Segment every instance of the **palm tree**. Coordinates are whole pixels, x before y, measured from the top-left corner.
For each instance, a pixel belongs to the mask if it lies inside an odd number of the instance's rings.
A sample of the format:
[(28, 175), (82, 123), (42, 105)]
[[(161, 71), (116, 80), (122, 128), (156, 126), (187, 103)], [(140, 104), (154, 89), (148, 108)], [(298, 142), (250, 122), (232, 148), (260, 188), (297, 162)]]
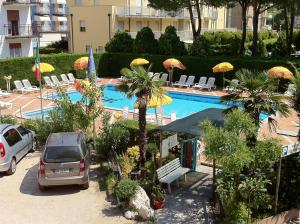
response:
[(146, 115), (147, 104), (150, 99), (152, 95), (161, 96), (164, 94), (164, 89), (162, 88), (163, 82), (155, 76), (149, 76), (148, 74), (151, 68), (151, 64), (147, 70), (141, 66), (131, 66), (131, 69), (125, 68), (121, 69), (121, 74), (123, 75), (123, 79), (118, 87), (118, 89), (126, 94), (128, 98), (132, 98), (133, 96), (137, 96), (137, 101), (139, 113), (139, 127), (140, 131), (139, 136), (140, 160), (140, 165), (143, 165), (146, 159), (146, 153), (145, 146), (147, 143)]
[[(298, 114), (298, 119), (300, 124), (300, 74), (298, 71), (295, 76), (292, 79), (292, 81), (295, 86), (293, 94), (291, 98), (291, 100), (293, 107)], [(298, 138), (300, 141), (300, 127), (299, 130)]]
[[(260, 114), (263, 112), (269, 115), (276, 115), (276, 112), (279, 112), (282, 116), (287, 116), (289, 112), (289, 109), (287, 104), (283, 102), (284, 96), (281, 94), (277, 93), (278, 81), (273, 78), (269, 78), (265, 72), (252, 71), (245, 69), (241, 69), (236, 73), (236, 77), (240, 80), (240, 84), (231, 83), (231, 85), (237, 90), (232, 93), (221, 98), (223, 102), (236, 102), (235, 106), (236, 105), (242, 106), (245, 110), (253, 119), (257, 127), (259, 127), (260, 121)], [(276, 125), (276, 121), (270, 117), (268, 119), (270, 127), (274, 127)]]

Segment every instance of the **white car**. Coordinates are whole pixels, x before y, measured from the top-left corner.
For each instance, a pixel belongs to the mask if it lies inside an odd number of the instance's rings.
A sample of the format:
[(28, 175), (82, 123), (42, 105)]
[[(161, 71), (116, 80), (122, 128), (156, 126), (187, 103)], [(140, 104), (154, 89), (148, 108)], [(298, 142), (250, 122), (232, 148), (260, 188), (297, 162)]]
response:
[(27, 129), (19, 125), (5, 124), (0, 124), (0, 172), (6, 172), (11, 175), (11, 174), (15, 173), (16, 169), (16, 165), (30, 150), (34, 151), (36, 147), (36, 136), (35, 132)]

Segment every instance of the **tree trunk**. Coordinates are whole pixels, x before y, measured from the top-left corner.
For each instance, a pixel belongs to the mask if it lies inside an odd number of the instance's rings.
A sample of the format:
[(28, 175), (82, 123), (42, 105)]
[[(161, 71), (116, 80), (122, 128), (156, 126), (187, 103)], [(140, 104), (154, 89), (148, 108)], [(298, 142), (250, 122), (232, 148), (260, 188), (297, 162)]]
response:
[(146, 153), (145, 146), (147, 143), (147, 138), (146, 119), (146, 111), (147, 101), (144, 99), (143, 98), (140, 102), (139, 107), (139, 131), (140, 131), (139, 135), (139, 139), (140, 157), (140, 167), (143, 166), (146, 160)]
[(197, 37), (196, 25), (195, 24), (193, 12), (191, 0), (188, 0), (188, 10), (189, 12), (191, 25), (193, 34), (193, 39), (195, 40)]
[(260, 11), (260, 7), (257, 2), (257, 0), (254, 0), (253, 3), (253, 43), (252, 52), (252, 56), (256, 56), (258, 52), (257, 53), (258, 43), (258, 24)]
[(198, 28), (196, 32), (196, 35), (197, 37), (200, 36), (202, 27), (201, 10), (200, 7), (200, 1), (198, 0), (196, 0), (196, 5), (195, 5), (197, 13), (198, 19)]
[(240, 52), (238, 52), (242, 55), (244, 55), (245, 51), (246, 34), (247, 30), (247, 12), (248, 4), (241, 4), (242, 10), (242, 37), (241, 41)]
[(287, 47), (289, 57), (292, 52), (293, 36), (295, 16), (295, 7), (297, 6), (291, 5), (290, 10), (291, 10), (290, 18), (290, 22), (289, 26), (290, 25), (288, 38), (287, 43), (288, 43)]
[(286, 38), (285, 38), (287, 50), (288, 53), (288, 47), (289, 43), (288, 39), (290, 38), (288, 38), (289, 34), (289, 24), (288, 13), (287, 6), (285, 6), (283, 12), (284, 10), (284, 16), (285, 28), (285, 32)]

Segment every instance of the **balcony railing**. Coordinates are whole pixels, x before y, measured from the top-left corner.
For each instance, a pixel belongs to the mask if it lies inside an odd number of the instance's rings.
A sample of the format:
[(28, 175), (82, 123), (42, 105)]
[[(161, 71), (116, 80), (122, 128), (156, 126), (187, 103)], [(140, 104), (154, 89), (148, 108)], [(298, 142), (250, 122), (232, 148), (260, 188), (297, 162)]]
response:
[(189, 13), (187, 10), (183, 10), (175, 11), (171, 12), (162, 10), (158, 10), (148, 7), (128, 7), (124, 6), (126, 7), (115, 7), (115, 11), (116, 15), (123, 17), (127, 17), (154, 18), (189, 18)]
[(41, 7), (36, 7), (36, 14), (47, 15), (51, 14), (50, 13), (50, 7), (46, 7), (45, 6)]
[(57, 15), (65, 15), (66, 13), (66, 8), (54, 8), (54, 9), (53, 13)]
[(3, 3), (3, 5), (7, 5), (18, 4), (22, 5), (26, 4), (30, 5), (35, 4), (39, 4), (41, 0), (4, 0)]
[(32, 37), (37, 36), (37, 32), (35, 30), (33, 25), (4, 25), (4, 27), (3, 31), (4, 31), (3, 35), (8, 38), (19, 38)]

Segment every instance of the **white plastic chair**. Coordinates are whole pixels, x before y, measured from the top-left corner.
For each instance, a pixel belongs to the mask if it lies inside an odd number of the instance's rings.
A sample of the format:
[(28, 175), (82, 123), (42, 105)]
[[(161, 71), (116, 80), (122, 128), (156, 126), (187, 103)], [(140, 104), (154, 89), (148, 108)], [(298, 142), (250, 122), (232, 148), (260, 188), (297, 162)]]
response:
[(122, 113), (122, 118), (124, 119), (128, 119), (129, 109), (129, 107), (127, 106), (123, 108)]
[[(235, 91), (235, 87), (230, 85), (229, 86), (225, 86), (227, 87), (223, 90), (230, 92), (234, 92)], [(239, 84), (239, 80), (237, 79), (232, 79), (231, 82), (235, 84)]]
[(180, 87), (190, 87), (194, 85), (195, 76), (189, 76), (185, 84), (180, 85)]
[(185, 84), (187, 79), (187, 76), (185, 75), (181, 75), (179, 81), (177, 81), (172, 85), (174, 86), (178, 86), (179, 87)]
[(12, 94), (10, 93), (9, 93), (5, 90), (1, 90), (0, 88), (0, 97), (8, 97), (8, 96)]
[(31, 85), (30, 81), (28, 79), (24, 79), (23, 81), (22, 79), (22, 82), (24, 86), (24, 88), (34, 91), (36, 91), (36, 92), (40, 90), (37, 86)]
[(67, 75), (68, 77), (71, 82), (75, 82), (75, 78), (73, 74), (72, 73), (68, 73)]
[(169, 81), (167, 81), (168, 77), (168, 74), (167, 73), (163, 73), (160, 78), (162, 81), (168, 85), (169, 83)]
[(55, 87), (55, 85), (48, 76), (43, 76), (43, 78), (45, 82), (45, 84), (46, 86), (51, 88)]
[(30, 93), (34, 91), (32, 90), (30, 90), (25, 88), (20, 80), (15, 80), (14, 82), (16, 89), (14, 91), (23, 93)]
[(65, 86), (69, 84), (62, 82), (60, 82), (57, 77), (58, 76), (53, 75), (51, 77), (52, 81), (56, 86), (60, 86), (64, 85)]
[(171, 121), (173, 121), (177, 120), (177, 114), (174, 112), (173, 112), (169, 115), (171, 115)]
[(199, 82), (198, 83), (194, 83), (196, 84), (192, 87), (197, 88), (202, 88), (204, 85), (205, 87), (205, 85), (207, 81), (207, 77), (200, 77)]
[(74, 81), (70, 81), (65, 74), (61, 74), (60, 76), (63, 82), (67, 84), (74, 84)]
[(214, 83), (215, 83), (215, 78), (214, 77), (210, 77), (205, 85), (201, 88), (199, 89), (208, 89), (210, 92), (212, 88), (216, 89), (216, 87)]
[(288, 97), (294, 96), (293, 95), (295, 91), (295, 85), (293, 84), (289, 84), (287, 89), (285, 93), (283, 94)]

